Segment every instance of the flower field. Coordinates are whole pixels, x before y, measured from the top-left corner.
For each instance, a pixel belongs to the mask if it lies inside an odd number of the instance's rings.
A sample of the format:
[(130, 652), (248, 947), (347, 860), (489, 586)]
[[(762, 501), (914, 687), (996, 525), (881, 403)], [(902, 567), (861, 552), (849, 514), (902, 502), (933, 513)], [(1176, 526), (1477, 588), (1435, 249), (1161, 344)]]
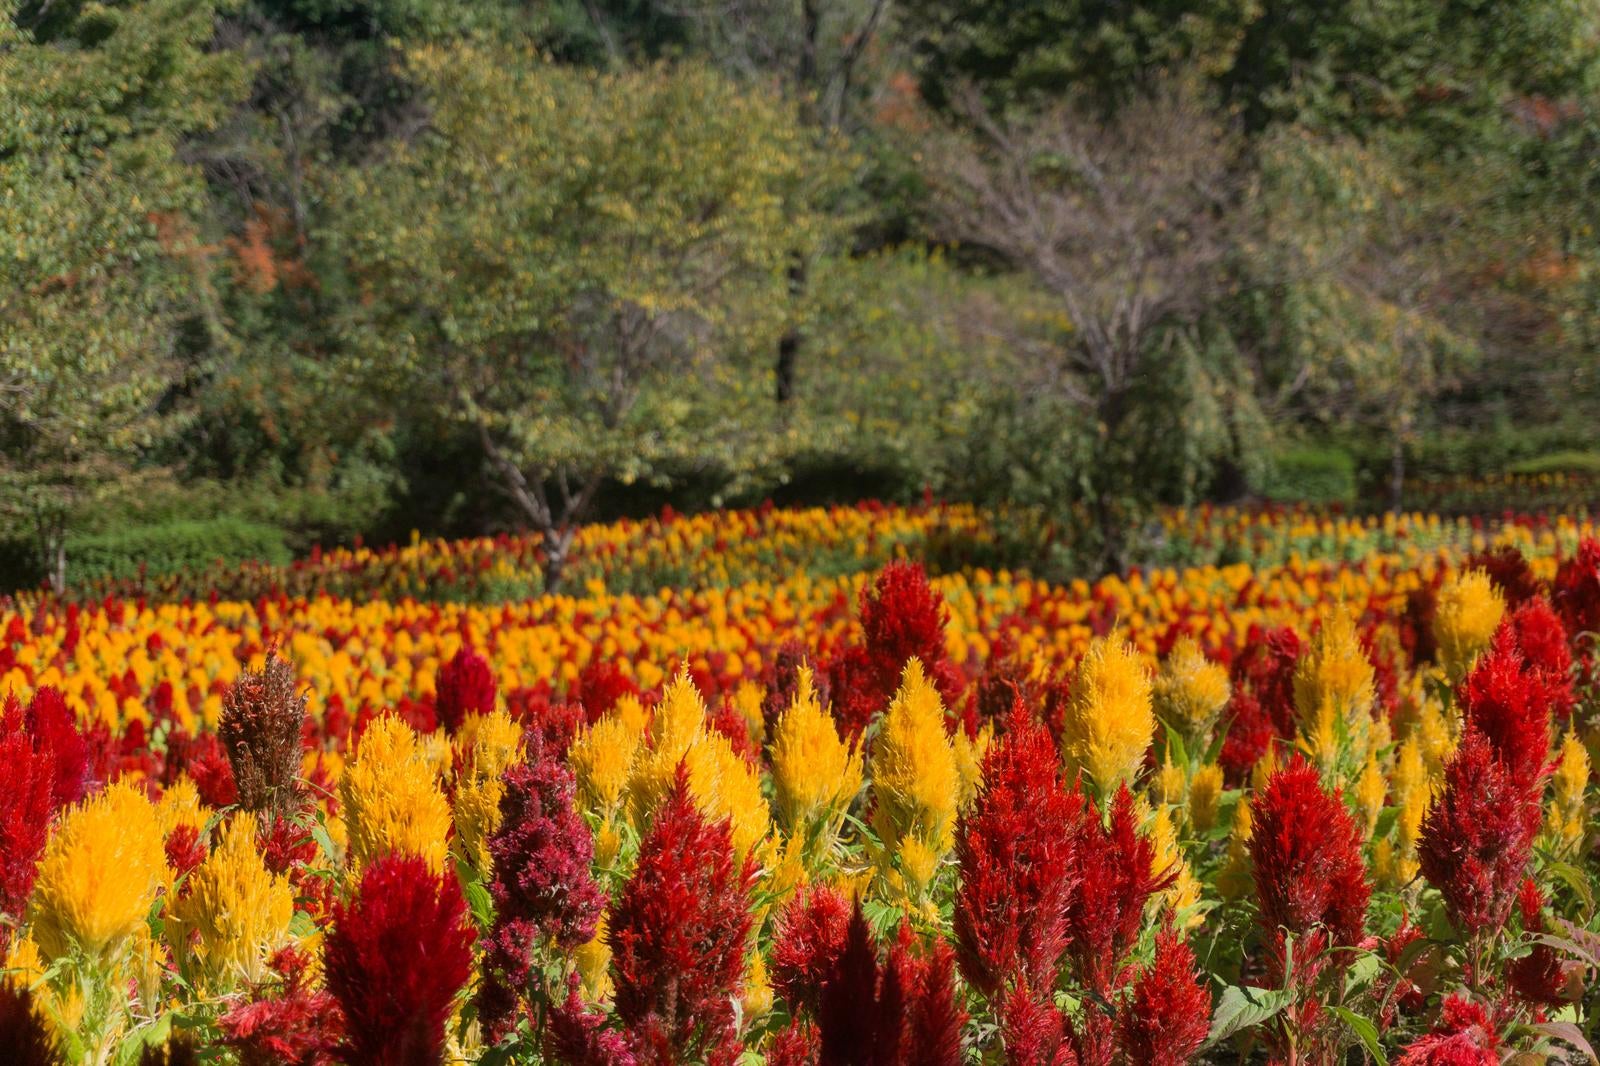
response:
[(1357, 519), (1302, 510), (1168, 512), (1156, 565), (1099, 581), (1054, 584), (1004, 568), (993, 515), (932, 504), (914, 508), (761, 509), (588, 527), (579, 535), (564, 595), (537, 595), (538, 545), (514, 538), (323, 552), (286, 568), (240, 567), (106, 588), (72, 602), (28, 594), (0, 613), (0, 949), (0, 1062), (436, 1063), (1115, 1064), (1223, 1062), (1459, 1064), (1587, 1060), (1600, 999), (1591, 765), (1600, 752), (1600, 539), (1582, 514)]

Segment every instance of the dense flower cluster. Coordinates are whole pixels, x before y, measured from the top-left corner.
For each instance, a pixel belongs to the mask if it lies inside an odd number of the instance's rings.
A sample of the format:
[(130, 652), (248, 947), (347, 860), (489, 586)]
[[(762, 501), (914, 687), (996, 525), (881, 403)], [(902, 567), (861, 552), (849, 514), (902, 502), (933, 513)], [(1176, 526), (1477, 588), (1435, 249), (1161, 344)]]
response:
[[(706, 1062), (1163, 1066), (1267, 1057), (1332, 1066), (1375, 1042), (1401, 1063), (1487, 1062), (1556, 1051), (1592, 1004), (1593, 768), (1600, 742), (1593, 628), (1600, 619), (1600, 544), (1574, 519), (1476, 529), (1469, 523), (1214, 511), (1167, 517), (1172, 536), (1237, 538), (1242, 563), (1157, 569), (1066, 585), (976, 568), (935, 577), (894, 556), (920, 536), (988, 536), (971, 509), (858, 509), (672, 518), (586, 530), (581, 550), (617, 562), (606, 578), (679, 553), (689, 580), (618, 595), (582, 575), (572, 594), (476, 606), (400, 596), (365, 600), (286, 594), (185, 603), (28, 601), (0, 613), (0, 1041), (21, 1062), (191, 1061), (267, 1063), (545, 1061), (597, 1066)], [(416, 573), (494, 554), (489, 548), (419, 545), (399, 550)], [(817, 574), (793, 563), (838, 552)]]

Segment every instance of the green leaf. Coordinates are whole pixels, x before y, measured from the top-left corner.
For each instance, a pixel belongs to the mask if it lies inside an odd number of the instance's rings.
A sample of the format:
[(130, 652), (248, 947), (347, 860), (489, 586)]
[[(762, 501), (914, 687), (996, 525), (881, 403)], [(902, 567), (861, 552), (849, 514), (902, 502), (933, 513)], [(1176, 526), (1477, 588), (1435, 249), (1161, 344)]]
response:
[(1585, 914), (1592, 914), (1595, 906), (1595, 899), (1587, 875), (1581, 870), (1565, 862), (1553, 861), (1545, 865), (1545, 871), (1564, 883), (1570, 888), (1582, 903)]
[(1257, 1026), (1281, 1012), (1293, 1001), (1293, 993), (1284, 989), (1269, 989), (1247, 986), (1227, 986), (1219, 999), (1213, 1015), (1211, 1029), (1205, 1046), (1212, 1046), (1240, 1032)]
[(488, 891), (481, 882), (474, 881), (466, 884), (465, 895), (475, 921), (483, 929), (489, 928), (493, 921), (494, 911), (492, 899)]
[(1375, 1063), (1379, 1066), (1387, 1066), (1387, 1059), (1383, 1050), (1376, 1025), (1367, 1017), (1341, 1006), (1329, 1005), (1328, 1010), (1343, 1021), (1352, 1029)]

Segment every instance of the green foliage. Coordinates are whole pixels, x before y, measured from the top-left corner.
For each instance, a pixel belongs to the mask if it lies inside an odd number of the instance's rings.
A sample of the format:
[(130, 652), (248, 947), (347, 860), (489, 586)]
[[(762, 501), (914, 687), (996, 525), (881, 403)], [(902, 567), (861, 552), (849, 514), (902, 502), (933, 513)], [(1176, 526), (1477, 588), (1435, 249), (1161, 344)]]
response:
[(102, 578), (125, 579), (144, 574), (155, 576), (203, 570), (215, 562), (234, 563), (250, 560), (273, 564), (284, 564), (292, 557), (281, 529), (231, 516), (209, 520), (180, 520), (69, 539), (69, 583), (82, 584)]
[(1259, 486), (1260, 495), (1272, 500), (1321, 504), (1338, 503), (1347, 504), (1354, 501), (1357, 487), (1355, 461), (1349, 453), (1337, 448), (1327, 447), (1301, 446), (1284, 450), (1273, 457), (1269, 472)]

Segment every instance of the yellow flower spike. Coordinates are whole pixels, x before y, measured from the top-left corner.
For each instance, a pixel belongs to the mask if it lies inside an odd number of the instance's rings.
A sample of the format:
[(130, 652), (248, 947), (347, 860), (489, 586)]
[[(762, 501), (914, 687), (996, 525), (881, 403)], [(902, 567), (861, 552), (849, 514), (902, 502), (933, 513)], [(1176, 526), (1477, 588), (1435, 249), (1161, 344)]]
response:
[(189, 827), (198, 831), (203, 830), (213, 812), (201, 800), (197, 788), (191, 778), (185, 773), (164, 790), (155, 808), (158, 824), (164, 837), (181, 827)]
[(907, 662), (900, 687), (883, 717), (872, 755), (873, 794), (878, 805), (874, 821), (885, 850), (896, 851), (902, 837), (917, 837), (931, 853), (941, 854), (951, 848), (961, 785), (954, 752), (945, 730), (945, 713), (939, 695), (925, 675), (921, 662), (914, 658)]
[(751, 765), (734, 750), (729, 740), (719, 732), (709, 731), (701, 734), (684, 757), (688, 772), (689, 791), (699, 811), (710, 821), (728, 820), (735, 853), (741, 860), (766, 837), (770, 828), (770, 811), (758, 777)]
[(641, 746), (644, 726), (642, 719), (632, 720), (614, 712), (608, 712), (590, 726), (581, 731), (569, 748), (568, 761), (573, 771), (579, 803), (582, 808), (598, 815), (607, 816), (620, 808)]
[(611, 988), (609, 969), (611, 956), (607, 935), (609, 914), (603, 911), (597, 923), (594, 936), (574, 951), (575, 961), (580, 979), (582, 995), (586, 1002), (594, 1004), (609, 996)]
[(449, 803), (438, 785), (435, 762), (408, 725), (395, 715), (384, 715), (371, 722), (357, 745), (354, 759), (347, 767), (339, 783), (352, 866), (359, 868), (390, 851), (422, 856), (436, 875), (444, 869), (451, 814)]
[(959, 801), (960, 809), (965, 810), (975, 800), (982, 787), (983, 779), (983, 761), (993, 741), (994, 728), (992, 722), (984, 722), (975, 738), (969, 738), (964, 731), (957, 729), (952, 744), (956, 758), (961, 787)]
[(1151, 790), (1158, 801), (1164, 804), (1183, 805), (1188, 785), (1185, 769), (1171, 762), (1169, 757), (1159, 769), (1151, 782)]
[(44, 980), (47, 966), (32, 935), (26, 935), (12, 941), (4, 959), (5, 978), (15, 987), (32, 988)]
[(461, 766), (452, 807), (457, 846), (461, 855), (481, 873), (489, 870), (488, 840), (499, 827), (501, 801), (505, 791), (502, 775), (521, 760), (522, 729), (505, 711), (497, 710), (486, 716), (470, 715), (457, 739), (457, 763)]
[(1374, 671), (1358, 636), (1354, 617), (1347, 608), (1340, 607), (1327, 616), (1297, 666), (1293, 684), (1300, 745), (1324, 774), (1332, 774), (1343, 756), (1362, 761), (1367, 753), (1375, 698)]
[(820, 829), (823, 846), (829, 846), (862, 784), (862, 756), (855, 746), (840, 739), (831, 715), (822, 708), (816, 694), (812, 669), (803, 666), (799, 671), (795, 696), (776, 724), (769, 753), (779, 822), (786, 832), (810, 837), (813, 829)]
[(594, 863), (597, 869), (603, 870), (612, 868), (617, 862), (622, 846), (622, 837), (615, 825), (608, 821), (602, 824), (595, 833), (594, 856)]
[(691, 747), (704, 731), (706, 710), (702, 699), (684, 665), (663, 692), (652, 716), (648, 732), (648, 748), (635, 763), (628, 787), (631, 812), (635, 825), (642, 831), (656, 808), (672, 787), (679, 765), (689, 753)]
[(917, 835), (901, 837), (898, 850), (898, 868), (906, 884), (907, 895), (916, 900), (926, 899), (930, 888), (937, 876), (942, 855)]
[(1226, 857), (1217, 878), (1217, 888), (1222, 898), (1228, 902), (1239, 899), (1253, 892), (1253, 875), (1249, 847), (1253, 826), (1252, 814), (1248, 799), (1241, 799), (1236, 808), (1228, 842)]
[(1478, 654), (1487, 647), (1505, 612), (1504, 600), (1483, 569), (1476, 569), (1454, 575), (1440, 588), (1433, 626), (1433, 632), (1445, 670), (1453, 682), (1466, 675)]
[(1355, 788), (1355, 803), (1367, 839), (1373, 839), (1388, 791), (1388, 783), (1375, 755), (1371, 754), (1367, 759)]
[(774, 995), (765, 961), (761, 951), (752, 951), (747, 965), (741, 1003), (744, 1018), (751, 1020), (760, 1020), (772, 1010)]
[(762, 710), (765, 697), (765, 688), (756, 682), (746, 680), (740, 683), (735, 692), (733, 700), (734, 706), (740, 713), (752, 738), (759, 744), (765, 741), (765, 722)]
[(145, 920), (168, 873), (163, 839), (155, 808), (139, 788), (121, 780), (66, 812), (49, 840), (40, 861), (29, 913), (33, 937), (46, 960), (61, 959), (77, 947), (88, 958), (102, 962), (115, 960)]
[(1154, 685), (1153, 697), (1158, 716), (1188, 741), (1205, 742), (1230, 699), (1230, 686), (1227, 672), (1224, 667), (1207, 659), (1197, 642), (1190, 636), (1179, 640), (1168, 657)]
[(226, 825), (220, 842), (187, 879), (183, 896), (170, 904), (174, 945), (181, 952), (194, 940), (192, 951), (202, 983), (213, 993), (228, 991), (240, 982), (257, 983), (265, 977), (265, 957), (289, 942), (288, 927), (294, 911), (294, 895), (286, 878), (267, 870), (258, 851), (254, 818), (236, 814)]
[(1581, 854), (1588, 823), (1586, 795), (1591, 769), (1587, 749), (1574, 733), (1569, 732), (1564, 739), (1560, 751), (1559, 764), (1552, 778), (1552, 797), (1547, 810), (1545, 837), (1549, 846), (1556, 854), (1570, 859)]
[(1154, 723), (1150, 676), (1134, 647), (1123, 639), (1115, 637), (1094, 639), (1073, 677), (1063, 719), (1062, 744), (1069, 766), (1088, 775), (1103, 796), (1110, 796), (1120, 784), (1131, 782), (1138, 772), (1153, 735)]
[(1198, 768), (1189, 783), (1188, 796), (1188, 816), (1190, 824), (1197, 833), (1209, 832), (1217, 823), (1224, 782), (1223, 771), (1219, 764), (1209, 763)]
[[(1150, 819), (1149, 834), (1153, 849), (1152, 874), (1156, 876), (1172, 875), (1174, 879), (1172, 885), (1151, 903), (1155, 910), (1167, 905), (1175, 912), (1181, 912), (1199, 902), (1201, 898), (1202, 888), (1185, 859), (1178, 837), (1177, 827), (1167, 806), (1156, 808)], [(1191, 928), (1204, 919), (1202, 914), (1190, 914), (1183, 920), (1182, 928)]]
[(1251, 771), (1251, 789), (1253, 793), (1261, 793), (1272, 776), (1278, 770), (1280, 763), (1278, 752), (1280, 746), (1276, 743), (1270, 743), (1261, 757), (1258, 758)]

